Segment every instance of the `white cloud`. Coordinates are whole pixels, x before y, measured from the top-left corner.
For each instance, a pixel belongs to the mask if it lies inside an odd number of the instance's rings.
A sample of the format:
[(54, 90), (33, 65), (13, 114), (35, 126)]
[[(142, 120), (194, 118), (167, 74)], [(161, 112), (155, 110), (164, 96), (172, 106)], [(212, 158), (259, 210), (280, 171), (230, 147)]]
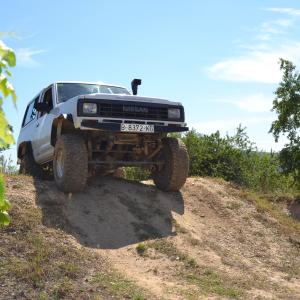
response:
[(274, 21), (273, 20), (273, 24), (280, 25), (278, 26), (285, 27), (289, 27), (293, 25), (293, 21), (290, 19), (278, 19)]
[(35, 67), (39, 65), (38, 61), (35, 58), (36, 54), (44, 53), (46, 51), (41, 49), (37, 50), (33, 50), (29, 48), (20, 48), (16, 50), (17, 66), (26, 67)]
[(287, 40), (288, 28), (292, 27), (296, 20), (294, 16), (300, 16), (300, 10), (291, 8), (267, 8), (266, 10), (278, 13), (283, 13), (287, 15), (285, 18), (279, 18), (272, 20), (265, 21), (255, 28), (255, 32), (252, 37), (253, 43), (239, 46), (243, 49), (243, 53), (239, 56), (226, 58), (216, 63), (208, 68), (208, 73), (212, 79), (233, 81), (240, 82), (255, 82), (272, 84), (280, 82), (282, 76), (278, 64), (279, 58), (287, 59), (292, 61), (296, 64), (300, 62), (300, 41), (296, 39), (292, 40)]
[(294, 20), (290, 18), (288, 18), (283, 19), (279, 19), (268, 21), (263, 22), (259, 27), (254, 30), (259, 32), (258, 33), (255, 38), (262, 41), (269, 41), (276, 36), (282, 35), (286, 33), (287, 32), (286, 30), (294, 24)]
[(275, 12), (278, 13), (287, 14), (291, 16), (300, 16), (300, 11), (299, 9), (291, 8), (282, 8), (275, 7), (271, 8), (266, 8), (267, 11)]
[(258, 93), (250, 95), (241, 97), (237, 99), (231, 99), (219, 100), (222, 102), (231, 104), (237, 107), (242, 110), (249, 112), (270, 112), (270, 111), (272, 107), (272, 103), (273, 99), (271, 97), (267, 96), (262, 93)]
[(281, 76), (278, 63), (280, 57), (282, 58), (290, 60), (297, 64), (300, 60), (300, 42), (289, 42), (289, 43), (272, 48), (270, 47), (264, 50), (259, 48), (256, 50), (252, 45), (252, 50), (248, 50), (244, 55), (223, 60), (208, 68), (208, 71), (211, 78), (219, 80), (225, 80), (241, 82), (252, 82), (269, 83), (271, 84), (280, 82)]

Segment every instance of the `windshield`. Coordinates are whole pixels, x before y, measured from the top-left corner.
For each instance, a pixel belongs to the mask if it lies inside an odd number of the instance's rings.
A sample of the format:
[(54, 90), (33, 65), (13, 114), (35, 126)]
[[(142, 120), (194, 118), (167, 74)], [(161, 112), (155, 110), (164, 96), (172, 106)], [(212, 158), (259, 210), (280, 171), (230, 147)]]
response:
[(58, 98), (58, 102), (64, 102), (73, 97), (81, 95), (98, 93), (105, 94), (121, 94), (130, 95), (130, 94), (127, 89), (121, 87), (104, 85), (95, 84), (73, 83), (58, 83), (57, 86)]

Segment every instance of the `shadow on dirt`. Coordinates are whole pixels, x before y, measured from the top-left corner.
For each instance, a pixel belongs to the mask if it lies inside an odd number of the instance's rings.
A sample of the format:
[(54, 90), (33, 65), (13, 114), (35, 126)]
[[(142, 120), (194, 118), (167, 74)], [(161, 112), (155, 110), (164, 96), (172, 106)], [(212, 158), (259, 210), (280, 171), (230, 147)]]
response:
[(54, 182), (50, 181), (35, 181), (36, 192), (36, 199), (37, 205), (41, 207), (43, 214), (43, 224), (49, 227), (59, 228), (72, 235), (83, 245), (96, 248), (108, 249), (119, 248), (131, 244), (140, 242), (149, 239), (162, 237), (173, 235), (172, 228), (172, 211), (180, 214), (184, 214), (184, 208), (183, 199), (181, 193), (166, 193), (159, 191), (156, 187), (135, 182), (112, 178), (95, 178), (89, 184), (84, 192), (75, 194), (64, 194), (57, 189)]
[(290, 205), (289, 203), (288, 209), (292, 217), (297, 220), (300, 221), (300, 199), (298, 198), (292, 202), (291, 203)]

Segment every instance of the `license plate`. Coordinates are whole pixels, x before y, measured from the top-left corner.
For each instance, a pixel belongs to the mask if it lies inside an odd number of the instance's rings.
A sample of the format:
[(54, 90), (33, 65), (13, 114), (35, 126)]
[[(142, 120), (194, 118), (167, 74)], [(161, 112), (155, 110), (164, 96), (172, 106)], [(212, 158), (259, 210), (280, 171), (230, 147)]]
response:
[(139, 132), (154, 133), (154, 125), (136, 124), (121, 124), (120, 130), (124, 132)]

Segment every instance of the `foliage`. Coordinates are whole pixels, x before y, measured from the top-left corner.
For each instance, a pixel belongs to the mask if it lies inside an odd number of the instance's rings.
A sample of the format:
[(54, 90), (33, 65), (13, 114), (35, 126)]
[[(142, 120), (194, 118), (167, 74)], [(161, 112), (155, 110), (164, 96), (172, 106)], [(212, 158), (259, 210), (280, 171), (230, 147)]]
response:
[(125, 174), (125, 178), (129, 180), (135, 180), (140, 181), (149, 180), (150, 178), (150, 171), (147, 170), (143, 168), (137, 167), (126, 167), (124, 168)]
[(277, 114), (277, 119), (273, 122), (270, 130), (273, 134), (277, 142), (281, 134), (282, 135), (286, 135), (289, 141), (281, 151), (279, 157), (282, 169), (285, 174), (292, 174), (296, 184), (300, 187), (300, 136), (299, 132), (300, 124), (300, 77), (299, 73), (295, 71), (296, 67), (291, 62), (280, 58), (280, 69), (283, 73), (283, 77), (275, 93), (276, 97), (273, 103), (273, 109)]
[[(16, 59), (15, 54), (13, 50), (9, 48), (0, 40), (0, 149), (4, 149), (14, 142), (12, 134), (12, 128), (8, 123), (3, 110), (3, 99), (11, 96), (15, 105), (16, 102), (16, 93), (13, 86), (8, 80), (11, 75), (9, 68), (14, 67), (16, 63)], [(7, 211), (10, 205), (8, 201), (4, 199), (4, 186), (3, 177), (1, 174), (0, 181), (0, 225), (8, 225), (9, 221)]]
[(7, 212), (10, 207), (10, 203), (6, 200), (4, 198), (4, 179), (2, 174), (0, 174), (0, 225), (8, 225), (10, 220)]
[(280, 167), (278, 154), (274, 153), (269, 153), (259, 152), (254, 145), (249, 139), (244, 128), (239, 126), (234, 136), (227, 135), (221, 138), (219, 131), (210, 135), (200, 135), (194, 130), (187, 133), (183, 140), (187, 147), (190, 158), (190, 175), (195, 176), (205, 176), (220, 177), (224, 179), (249, 188), (265, 192), (268, 191), (284, 191), (288, 190), (291, 183), (290, 177), (282, 173)]
[(4, 114), (2, 107), (3, 103), (3, 99), (9, 96), (13, 97), (12, 98), (14, 103), (16, 103), (16, 93), (13, 86), (8, 80), (11, 75), (9, 68), (15, 66), (16, 62), (16, 58), (13, 50), (9, 48), (0, 40), (0, 148), (6, 147), (14, 142), (11, 128), (8, 123)]
[(183, 139), (187, 147), (190, 158), (190, 174), (196, 176), (208, 176), (221, 177), (226, 180), (230, 180), (242, 184), (242, 180), (243, 164), (246, 163), (245, 158), (245, 152), (251, 151), (252, 144), (248, 141), (248, 137), (245, 134), (244, 129), (239, 127), (235, 136), (231, 137), (227, 135), (224, 139), (221, 137), (219, 132), (209, 135), (199, 135), (193, 130), (188, 133)]
[(16, 174), (18, 171), (17, 167), (13, 162), (13, 161), (10, 156), (7, 159), (4, 155), (0, 155), (0, 173), (5, 174)]

